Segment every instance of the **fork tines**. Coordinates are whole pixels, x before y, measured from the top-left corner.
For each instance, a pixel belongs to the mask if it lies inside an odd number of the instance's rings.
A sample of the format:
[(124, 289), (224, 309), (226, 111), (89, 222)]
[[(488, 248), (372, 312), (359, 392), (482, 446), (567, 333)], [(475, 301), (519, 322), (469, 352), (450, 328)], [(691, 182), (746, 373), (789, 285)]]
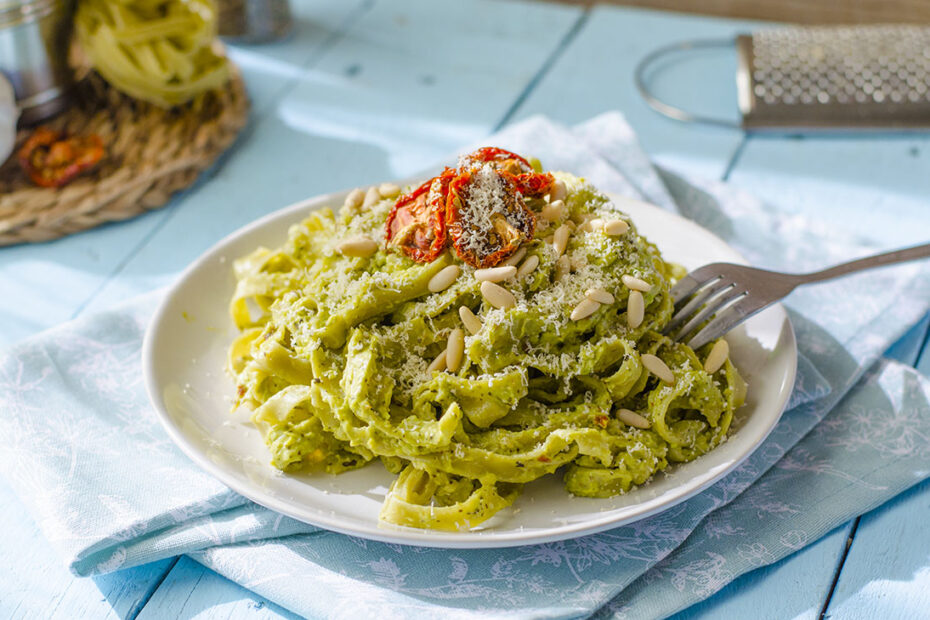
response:
[(686, 342), (691, 347), (696, 349), (720, 337), (745, 317), (737, 304), (748, 296), (747, 291), (742, 289), (730, 278), (724, 276), (718, 264), (711, 264), (695, 270), (676, 284), (671, 291), (672, 298), (675, 304), (675, 312), (663, 332), (676, 340), (684, 341), (691, 336)]

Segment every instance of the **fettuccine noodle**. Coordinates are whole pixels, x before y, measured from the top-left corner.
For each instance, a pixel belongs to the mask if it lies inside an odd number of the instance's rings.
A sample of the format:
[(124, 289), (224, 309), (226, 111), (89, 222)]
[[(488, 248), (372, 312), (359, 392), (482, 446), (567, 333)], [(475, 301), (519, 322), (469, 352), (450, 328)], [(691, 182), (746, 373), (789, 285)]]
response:
[[(629, 220), (607, 197), (575, 176), (554, 173), (566, 186), (565, 216), (577, 223), (565, 250), (572, 272), (557, 274), (559, 251), (546, 241), (559, 225), (541, 218), (523, 259), (539, 265), (501, 284), (514, 294), (516, 305), (497, 309), (484, 299), (473, 268), (461, 263), (447, 250), (431, 263), (417, 263), (382, 246), (368, 257), (348, 257), (335, 250), (341, 240), (360, 235), (379, 240), (394, 200), (384, 199), (359, 211), (321, 209), (291, 228), (285, 245), (276, 249), (261, 248), (234, 263), (238, 284), (230, 311), (241, 333), (230, 349), (229, 366), (238, 386), (238, 404), (248, 407), (270, 450), (273, 465), (286, 472), (345, 472), (379, 459), (397, 477), (379, 515), (385, 522), (421, 528), (460, 530), (474, 527), (514, 502), (523, 484), (561, 469), (566, 490), (580, 496), (607, 497), (626, 492), (675, 462), (691, 461), (724, 441), (735, 410), (742, 404), (745, 386), (730, 361), (708, 373), (702, 365), (711, 345), (699, 353), (660, 334), (672, 311), (669, 287), (682, 270), (663, 261), (657, 249), (631, 227), (626, 234), (611, 236), (584, 223), (592, 217)], [(462, 364), (454, 373), (428, 367), (446, 347), (450, 332), (463, 326), (459, 312), (464, 305), (480, 319), (481, 330), (466, 336)], [(646, 282), (644, 320), (634, 328), (627, 316), (630, 291), (622, 282), (624, 274)], [(571, 320), (571, 311), (593, 287), (607, 289), (615, 299), (584, 319)], [(463, 271), (450, 287), (431, 294), (427, 285), (436, 273), (454, 263)], [(662, 382), (642, 364), (645, 353), (659, 357), (675, 375), (671, 383)], [(648, 429), (627, 424), (620, 409), (636, 413)], [(526, 201), (537, 212), (548, 204), (541, 198)]]
[(222, 86), (229, 77), (228, 64), (216, 39), (216, 9), (210, 0), (79, 0), (75, 18), (75, 27), (80, 44), (96, 70), (115, 87), (128, 95), (165, 107), (169, 107), (187, 102), (202, 92)]

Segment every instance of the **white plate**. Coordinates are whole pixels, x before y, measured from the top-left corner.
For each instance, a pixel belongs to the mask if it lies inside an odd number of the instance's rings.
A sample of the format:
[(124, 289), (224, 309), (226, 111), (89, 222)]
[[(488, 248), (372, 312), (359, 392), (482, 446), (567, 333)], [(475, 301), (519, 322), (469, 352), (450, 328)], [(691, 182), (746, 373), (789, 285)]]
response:
[[(737, 412), (730, 440), (693, 462), (676, 466), (628, 494), (608, 499), (570, 497), (555, 474), (527, 485), (515, 505), (489, 520), (480, 530), (464, 532), (427, 531), (378, 523), (378, 514), (385, 493), (393, 478), (379, 463), (340, 475), (288, 476), (269, 466), (269, 456), (258, 431), (248, 421), (248, 412), (229, 413), (234, 384), (224, 371), (226, 351), (236, 332), (226, 309), (235, 284), (230, 263), (261, 245), (274, 248), (284, 243), (288, 226), (305, 218), (311, 209), (342, 203), (345, 194), (334, 194), (308, 200), (262, 218), (221, 241), (187, 269), (159, 307), (146, 335), (142, 357), (148, 393), (169, 435), (193, 461), (239, 493), (261, 505), (322, 528), (380, 541), (440, 547), (503, 547), (572, 538), (629, 523), (668, 508), (701, 491), (732, 470), (762, 443), (781, 415), (794, 381), (797, 351), (793, 331), (783, 307), (777, 305), (756, 316), (728, 336), (732, 357), (749, 384), (748, 403)], [(630, 214), (641, 232), (658, 245), (664, 256), (691, 269), (713, 261), (745, 262), (736, 252), (719, 239), (693, 223), (648, 204), (614, 196), (614, 200)]]

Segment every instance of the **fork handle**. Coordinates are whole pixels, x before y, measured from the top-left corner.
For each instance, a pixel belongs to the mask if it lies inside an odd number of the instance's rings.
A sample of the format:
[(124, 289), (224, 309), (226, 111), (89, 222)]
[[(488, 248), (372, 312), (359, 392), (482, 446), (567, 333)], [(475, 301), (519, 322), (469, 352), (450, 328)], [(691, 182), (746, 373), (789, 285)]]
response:
[(800, 275), (801, 283), (811, 283), (830, 279), (867, 269), (920, 259), (930, 257), (930, 243), (880, 254), (859, 259), (817, 272)]

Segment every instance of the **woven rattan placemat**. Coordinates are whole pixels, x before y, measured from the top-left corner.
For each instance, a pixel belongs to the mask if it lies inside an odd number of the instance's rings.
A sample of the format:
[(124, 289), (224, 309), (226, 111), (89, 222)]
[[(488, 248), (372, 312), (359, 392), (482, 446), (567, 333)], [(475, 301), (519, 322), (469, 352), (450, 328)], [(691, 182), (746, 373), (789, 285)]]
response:
[[(36, 187), (21, 170), (14, 154), (0, 169), (0, 246), (50, 240), (109, 222), (123, 220), (164, 205), (174, 193), (191, 185), (232, 143), (247, 121), (249, 105), (245, 88), (237, 70), (232, 78), (222, 90), (207, 92), (184, 106), (168, 110), (130, 98), (113, 89), (96, 73), (90, 72), (77, 81), (70, 109), (44, 125), (70, 133), (99, 135), (106, 145), (107, 154), (98, 167), (61, 188)], [(17, 147), (29, 136), (30, 130), (21, 130), (17, 138)]]

